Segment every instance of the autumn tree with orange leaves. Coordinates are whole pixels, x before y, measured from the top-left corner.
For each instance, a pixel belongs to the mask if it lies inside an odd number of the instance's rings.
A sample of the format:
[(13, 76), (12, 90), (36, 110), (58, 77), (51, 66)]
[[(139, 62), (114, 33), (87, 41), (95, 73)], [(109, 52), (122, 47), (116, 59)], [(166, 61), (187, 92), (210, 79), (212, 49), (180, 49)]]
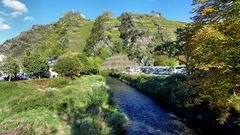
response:
[(194, 98), (194, 105), (199, 105), (207, 103), (208, 107), (216, 113), (218, 117), (216, 119), (220, 124), (224, 124), (234, 113), (237, 122), (240, 124), (240, 85), (240, 0), (194, 0), (194, 7), (193, 12), (196, 14), (193, 18), (194, 22), (190, 24), (185, 28), (178, 31), (178, 45), (182, 47), (187, 60), (187, 72), (188, 82), (193, 92)]

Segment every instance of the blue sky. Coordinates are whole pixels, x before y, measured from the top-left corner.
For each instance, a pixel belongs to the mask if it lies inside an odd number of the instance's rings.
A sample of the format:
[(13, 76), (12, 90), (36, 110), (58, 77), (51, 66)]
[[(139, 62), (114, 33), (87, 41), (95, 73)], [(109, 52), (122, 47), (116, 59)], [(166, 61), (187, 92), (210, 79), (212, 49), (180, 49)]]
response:
[(78, 11), (82, 13), (89, 19), (94, 19), (105, 11), (111, 11), (115, 16), (119, 16), (123, 12), (149, 13), (153, 10), (162, 14), (166, 18), (171, 20), (175, 20), (187, 22), (191, 22), (190, 17), (192, 16), (190, 12), (192, 8), (191, 5), (193, 0), (0, 0), (0, 43), (3, 43), (5, 40), (10, 39), (16, 36), (22, 32), (27, 30), (31, 28), (35, 24), (48, 24), (57, 21), (65, 12), (70, 11)]

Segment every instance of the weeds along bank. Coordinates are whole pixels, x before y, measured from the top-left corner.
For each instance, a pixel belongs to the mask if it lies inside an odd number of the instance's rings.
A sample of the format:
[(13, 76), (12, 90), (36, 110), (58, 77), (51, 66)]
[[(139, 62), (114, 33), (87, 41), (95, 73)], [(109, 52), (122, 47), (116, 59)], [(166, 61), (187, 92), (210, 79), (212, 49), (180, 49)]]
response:
[(153, 98), (160, 102), (168, 105), (168, 106), (180, 108), (189, 106), (189, 104), (187, 101), (188, 97), (189, 99), (190, 91), (186, 89), (185, 88), (186, 85), (184, 83), (185, 79), (185, 75), (174, 75), (169, 77), (163, 76), (143, 75), (131, 75), (123, 73), (110, 73), (110, 76), (115, 77), (134, 87)]
[(100, 76), (82, 76), (81, 78), (77, 78), (74, 80), (69, 80), (62, 78), (34, 80), (14, 82), (0, 82), (0, 134), (66, 134), (101, 135), (118, 134), (127, 127), (127, 119), (125, 115), (117, 110), (115, 107), (110, 104), (109, 93), (105, 84), (105, 79)]
[(220, 108), (210, 108), (207, 104), (199, 105), (194, 104), (193, 100), (194, 94), (187, 84), (185, 75), (177, 74), (169, 76), (164, 76), (142, 75), (134, 75), (123, 73), (119, 73), (113, 72), (108, 75), (117, 78), (126, 83), (136, 88), (147, 95), (151, 97), (166, 107), (174, 111), (180, 115), (178, 116), (182, 116), (187, 118), (191, 125), (196, 124), (196, 126), (200, 126), (208, 130), (219, 131), (219, 133), (224, 132), (234, 134), (240, 134), (240, 126), (233, 122), (238, 118), (239, 114), (235, 113), (236, 114), (231, 115), (227, 122), (221, 125), (217, 122), (218, 114), (217, 110)]

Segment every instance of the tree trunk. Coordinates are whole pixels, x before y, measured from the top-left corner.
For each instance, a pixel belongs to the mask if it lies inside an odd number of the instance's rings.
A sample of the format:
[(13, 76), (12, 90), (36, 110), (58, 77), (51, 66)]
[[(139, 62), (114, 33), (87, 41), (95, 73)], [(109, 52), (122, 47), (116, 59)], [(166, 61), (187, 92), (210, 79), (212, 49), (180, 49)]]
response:
[(12, 75), (9, 75), (9, 80), (8, 80), (10, 83)]
[(38, 78), (41, 79), (41, 75), (39, 74), (38, 73)]

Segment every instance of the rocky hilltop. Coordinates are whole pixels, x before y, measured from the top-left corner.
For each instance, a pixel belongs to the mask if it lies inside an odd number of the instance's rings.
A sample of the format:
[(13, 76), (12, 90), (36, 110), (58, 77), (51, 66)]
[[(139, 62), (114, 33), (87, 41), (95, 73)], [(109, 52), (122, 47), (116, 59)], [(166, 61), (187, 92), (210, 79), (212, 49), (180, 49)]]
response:
[(132, 60), (134, 60), (143, 65), (148, 65), (153, 63), (152, 59), (155, 47), (162, 44), (165, 42), (175, 40), (176, 37), (175, 32), (177, 28), (181, 28), (185, 26), (185, 23), (181, 22), (168, 20), (158, 14), (146, 14), (124, 13), (120, 16), (116, 18), (111, 13), (107, 12), (103, 13), (101, 16), (97, 17), (95, 21), (88, 20), (82, 17), (81, 13), (70, 12), (66, 14), (55, 23), (47, 25), (35, 25), (29, 30), (10, 40), (7, 40), (0, 48), (0, 53), (9, 54), (16, 57), (32, 51), (38, 52), (42, 55), (46, 57), (54, 55), (60, 55), (67, 51), (73, 51), (82, 52), (90, 56), (96, 56), (100, 55), (107, 57), (120, 53), (125, 54)]
[(60, 55), (66, 51), (67, 50), (75, 50), (79, 51), (83, 50), (85, 43), (86, 45), (86, 40), (90, 34), (90, 33), (92, 26), (92, 21), (91, 21), (84, 19), (80, 13), (69, 12), (62, 17), (55, 23), (47, 25), (35, 25), (29, 30), (21, 33), (21, 34), (14, 38), (6, 41), (0, 48), (0, 52), (4, 54), (9, 54), (15, 57), (21, 56), (25, 54), (27, 52), (31, 52), (33, 51), (38, 52), (42, 55), (48, 57), (54, 55)]
[(176, 39), (176, 35), (175, 32), (177, 28), (181, 28), (185, 26), (185, 23), (181, 22), (167, 20), (158, 14), (151, 15), (147, 14), (123, 13), (119, 18), (115, 18), (109, 13), (107, 12), (97, 18), (95, 22), (89, 39), (85, 48), (85, 52), (89, 55), (101, 55), (101, 53), (107, 53), (111, 55), (118, 53), (123, 53), (128, 55), (130, 59), (132, 59), (136, 61), (142, 65), (148, 65), (153, 63), (153, 53), (154, 49), (157, 46), (169, 41), (172, 41)]

